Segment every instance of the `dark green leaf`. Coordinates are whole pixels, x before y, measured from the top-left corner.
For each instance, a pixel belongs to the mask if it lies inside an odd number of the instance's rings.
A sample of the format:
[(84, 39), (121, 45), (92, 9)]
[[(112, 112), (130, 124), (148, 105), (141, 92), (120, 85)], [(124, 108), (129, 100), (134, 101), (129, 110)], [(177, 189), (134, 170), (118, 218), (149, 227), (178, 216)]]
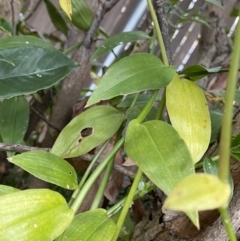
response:
[(0, 185), (0, 196), (3, 195), (14, 192), (19, 191), (21, 190), (14, 188), (13, 187), (4, 185)]
[(123, 32), (109, 38), (102, 43), (97, 49), (94, 53), (91, 58), (91, 61), (107, 53), (116, 47), (116, 46), (124, 44), (131, 42), (134, 42), (140, 40), (146, 39), (150, 39), (152, 37), (148, 36), (145, 32), (134, 30), (136, 31), (127, 32)]
[[(116, 133), (123, 121), (124, 115), (112, 107), (110, 106), (95, 106), (85, 111), (79, 115), (74, 118), (62, 131), (58, 137), (52, 148), (51, 152), (56, 155), (66, 158), (78, 156), (84, 154), (88, 152), (111, 137)], [(87, 134), (83, 134), (86, 130)]]
[(210, 111), (211, 125), (211, 136), (210, 143), (211, 143), (215, 142), (218, 138), (220, 127), (221, 129), (222, 119), (222, 115), (223, 117), (222, 113), (214, 111)]
[(150, 90), (159, 89), (165, 86), (170, 83), (174, 76), (176, 72), (175, 67), (168, 67), (164, 66), (162, 62), (156, 57), (150, 54), (144, 53), (139, 53), (124, 58), (114, 64), (107, 70), (105, 74), (101, 79), (99, 85), (88, 100), (87, 107), (98, 102), (101, 100), (105, 100), (110, 99), (116, 96), (134, 93), (145, 90)]
[(218, 73), (221, 68), (221, 66), (217, 67), (211, 68), (208, 69), (200, 65), (194, 65), (187, 67), (187, 68), (180, 72), (180, 74), (182, 74), (186, 75), (186, 78), (189, 78), (194, 81), (202, 78), (206, 76), (214, 73)]
[(231, 148), (235, 148), (239, 146), (240, 144), (240, 134), (235, 135), (237, 136), (232, 136), (231, 144)]
[(0, 18), (0, 30), (2, 30), (2, 31), (10, 34), (12, 31), (12, 24), (11, 26), (10, 22), (3, 18)]
[[(126, 116), (129, 121), (130, 121), (137, 118), (142, 111), (144, 109), (145, 105), (136, 105), (138, 106), (130, 107), (126, 112)], [(152, 108), (144, 120), (145, 121), (153, 120), (156, 119), (157, 111), (158, 110), (154, 107), (152, 107)]]
[(67, 189), (74, 189), (78, 186), (77, 179), (77, 175), (73, 167), (67, 162), (63, 159), (51, 153), (42, 151), (32, 151), (28, 152), (8, 158), (9, 161), (19, 166), (23, 169), (35, 176), (43, 180), (57, 185)]
[(20, 38), (12, 37), (8, 37), (0, 40), (0, 54), (6, 58), (13, 62), (14, 66), (0, 60), (1, 77), (0, 75), (0, 98), (9, 98), (15, 96), (32, 93), (38, 91), (38, 90), (47, 88), (53, 85), (63, 78), (71, 71), (78, 66), (78, 65), (62, 53), (54, 49), (51, 45), (46, 43), (42, 40), (32, 37), (18, 37)]
[(71, 224), (65, 232), (62, 241), (74, 241), (78, 240), (85, 241), (111, 241), (115, 232), (116, 226), (113, 220), (107, 216), (106, 210), (100, 209), (95, 209), (75, 216)]
[(52, 241), (62, 233), (70, 224), (74, 215), (72, 209), (69, 209), (65, 200), (59, 193), (44, 189), (35, 189), (18, 192), (14, 192), (0, 196), (0, 221), (1, 225), (0, 232), (1, 241), (8, 241), (13, 240), (24, 241), (28, 241), (32, 240), (37, 241)]
[(50, 0), (44, 0), (45, 3), (50, 17), (52, 22), (56, 29), (63, 33), (63, 34), (67, 35), (68, 31), (68, 28), (60, 13), (59, 13), (57, 9), (52, 3)]
[(238, 8), (233, 8), (230, 14), (230, 16), (236, 18), (234, 17), (239, 17), (240, 13), (240, 9)]
[(0, 108), (0, 131), (3, 141), (3, 142), (13, 144), (21, 144), (26, 131), (28, 126), (29, 116), (29, 105), (27, 101), (24, 97), (20, 96), (16, 97), (15, 97), (8, 99), (3, 100), (3, 101)]
[(71, 0), (72, 4), (72, 22), (75, 26), (81, 30), (86, 31), (89, 29), (92, 23), (93, 19), (93, 14), (90, 8), (87, 3), (83, 0)]

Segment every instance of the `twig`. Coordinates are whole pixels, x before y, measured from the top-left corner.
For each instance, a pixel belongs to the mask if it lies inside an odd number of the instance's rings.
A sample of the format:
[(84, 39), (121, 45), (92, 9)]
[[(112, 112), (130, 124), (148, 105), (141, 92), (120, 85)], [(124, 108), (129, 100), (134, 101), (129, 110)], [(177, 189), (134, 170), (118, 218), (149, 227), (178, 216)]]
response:
[(44, 148), (32, 147), (18, 144), (14, 144), (0, 143), (0, 151), (14, 151), (19, 153), (31, 151), (37, 150), (41, 150), (49, 152), (50, 150), (50, 148)]
[(170, 45), (170, 41), (168, 25), (167, 19), (164, 7), (164, 0), (155, 0), (154, 2), (156, 10), (157, 20), (158, 18), (158, 23), (159, 23), (162, 34), (162, 36), (166, 50), (168, 58), (169, 63), (171, 64), (172, 62), (172, 55)]
[[(0, 143), (0, 151), (12, 151), (20, 153), (39, 150), (49, 152), (51, 151), (51, 148), (43, 148), (27, 146), (26, 145), (14, 144)], [(114, 164), (114, 169), (132, 178), (135, 176), (135, 173), (126, 169), (126, 168), (120, 165), (116, 164)], [(90, 154), (85, 154), (80, 156), (77, 158), (75, 159), (79, 159), (86, 161), (92, 161), (94, 155)], [(99, 162), (98, 163), (99, 165)]]
[(41, 119), (48, 125), (52, 128), (59, 132), (60, 134), (61, 130), (50, 123), (43, 114), (32, 106), (30, 107), (31, 111), (32, 111), (37, 115), (41, 118), (39, 119)]

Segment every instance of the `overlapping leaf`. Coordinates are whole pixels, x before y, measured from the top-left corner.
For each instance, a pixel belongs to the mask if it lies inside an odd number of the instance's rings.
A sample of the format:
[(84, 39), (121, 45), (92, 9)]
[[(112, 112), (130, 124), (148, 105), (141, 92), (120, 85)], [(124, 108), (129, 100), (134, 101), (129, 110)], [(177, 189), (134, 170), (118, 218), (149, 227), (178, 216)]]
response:
[(74, 241), (78, 240), (85, 241), (111, 241), (115, 232), (116, 226), (113, 220), (108, 217), (106, 211), (102, 209), (95, 209), (97, 210), (93, 210), (77, 215), (73, 220), (73, 221), (70, 226), (65, 232), (62, 240), (65, 241)]
[[(169, 195), (175, 186), (183, 179), (194, 172), (194, 170), (192, 158), (186, 145), (174, 128), (164, 122), (156, 120), (150, 121), (140, 124), (136, 120), (132, 120), (127, 129), (125, 145), (125, 150), (128, 156), (135, 162), (154, 184), (158, 186), (166, 195)], [(195, 211), (186, 213), (188, 216), (197, 227), (199, 226), (198, 217), (198, 213)]]
[(140, 40), (146, 39), (150, 39), (151, 37), (144, 32), (134, 30), (136, 31), (124, 32), (123, 32), (109, 38), (102, 43), (93, 54), (91, 58), (91, 60), (94, 60), (99, 57), (107, 53), (116, 47), (116, 46)]
[(63, 159), (50, 153), (42, 151), (31, 151), (33, 152), (28, 152), (8, 158), (9, 161), (19, 166), (23, 169), (35, 176), (43, 180), (57, 185), (67, 189), (74, 189), (78, 186), (77, 179), (77, 175), (73, 167), (67, 162)]
[(219, 180), (219, 178), (213, 175), (205, 174), (192, 174), (184, 179), (177, 185), (169, 196), (164, 203), (164, 207), (168, 209), (182, 211), (198, 211), (209, 210), (224, 207), (226, 208), (228, 203), (231, 192), (229, 184), (224, 183)]
[(6, 241), (13, 240), (13, 237), (17, 237), (17, 241), (27, 241), (31, 240), (38, 241), (52, 241), (62, 233), (66, 229), (73, 219), (73, 212), (68, 206), (64, 198), (59, 193), (44, 189), (40, 189), (36, 190), (32, 189), (19, 192), (16, 192), (0, 196), (0, 224), (1, 222), (0, 233), (1, 241)]
[(29, 105), (27, 101), (24, 97), (20, 96), (16, 97), (14, 97), (3, 101), (0, 108), (0, 120), (1, 118), (0, 126), (0, 130), (1, 136), (3, 140), (5, 143), (16, 144), (20, 144), (22, 141), (28, 126), (29, 114)]
[[(66, 158), (78, 156), (84, 154), (88, 152), (114, 135), (120, 126), (124, 118), (124, 115), (112, 107), (110, 106), (96, 106), (87, 110), (76, 117), (64, 128), (58, 137), (51, 151), (54, 154)], [(85, 131), (90, 132), (86, 135), (83, 135)]]
[(175, 74), (175, 67), (168, 67), (164, 66), (162, 62), (156, 57), (150, 54), (144, 53), (139, 53), (124, 58), (114, 64), (107, 70), (105, 74), (101, 79), (99, 85), (88, 100), (87, 107), (98, 102), (101, 100), (105, 100), (110, 99), (116, 96), (134, 93), (145, 90), (150, 90), (159, 89), (165, 86), (170, 83), (173, 78)]
[(0, 77), (0, 98), (8, 98), (20, 95), (33, 93), (41, 89), (48, 88), (63, 78), (72, 70), (78, 66), (78, 64), (70, 59), (62, 53), (53, 48), (51, 45), (38, 38), (26, 36), (19, 36), (15, 37), (10, 37), (0, 40), (0, 54), (13, 63), (13, 65), (3, 61), (0, 61), (1, 76)]
[(3, 195), (14, 192), (19, 191), (19, 189), (14, 188), (10, 186), (4, 185), (0, 185), (0, 196)]
[(176, 75), (173, 81), (167, 86), (166, 97), (166, 104), (170, 119), (173, 126), (177, 131), (183, 140), (185, 141), (192, 156), (194, 163), (198, 162), (202, 156), (205, 152), (208, 146), (210, 141), (211, 131), (211, 125), (208, 107), (205, 97), (202, 91), (199, 86), (194, 83), (190, 81), (185, 79), (181, 79)]
[(69, 18), (71, 21), (72, 15), (72, 1), (70, 0), (59, 0), (59, 3), (61, 7), (66, 14)]

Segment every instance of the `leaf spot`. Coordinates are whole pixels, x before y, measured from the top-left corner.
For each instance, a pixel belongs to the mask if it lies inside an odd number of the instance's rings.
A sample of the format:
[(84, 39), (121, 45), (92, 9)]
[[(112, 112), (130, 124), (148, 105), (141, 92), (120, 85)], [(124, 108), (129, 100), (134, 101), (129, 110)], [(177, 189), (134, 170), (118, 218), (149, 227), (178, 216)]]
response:
[(37, 224), (34, 224), (34, 228), (37, 228)]
[(87, 127), (83, 129), (82, 129), (80, 133), (83, 138), (86, 137), (91, 136), (92, 135), (94, 131), (93, 127)]
[(69, 155), (71, 153), (71, 149), (69, 149), (66, 154), (67, 155)]
[(72, 175), (72, 172), (70, 170), (69, 174)]
[(36, 74), (38, 75), (36, 76), (41, 78), (43, 76), (40, 74)]
[(70, 189), (69, 185), (66, 185), (66, 188), (69, 189)]
[(29, 42), (27, 41), (24, 43), (29, 44)]

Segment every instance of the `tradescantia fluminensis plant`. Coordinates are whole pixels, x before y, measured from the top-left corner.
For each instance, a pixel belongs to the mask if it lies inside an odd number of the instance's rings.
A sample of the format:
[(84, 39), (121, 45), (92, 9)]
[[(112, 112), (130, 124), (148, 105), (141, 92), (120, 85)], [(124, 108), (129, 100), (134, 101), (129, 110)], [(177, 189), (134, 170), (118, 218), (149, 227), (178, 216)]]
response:
[[(214, 162), (210, 159), (204, 161), (205, 173), (195, 173), (195, 164), (199, 162), (209, 146), (211, 134), (211, 122), (207, 103), (203, 91), (194, 81), (210, 74), (220, 72), (219, 68), (209, 70), (197, 65), (178, 73), (175, 67), (169, 65), (160, 31), (151, 2), (147, 0), (162, 55), (162, 60), (149, 53), (134, 54), (121, 59), (109, 67), (90, 97), (86, 105), (88, 109), (76, 117), (62, 130), (50, 151), (39, 150), (31, 151), (16, 155), (12, 152), (8, 152), (8, 161), (18, 166), (42, 180), (74, 191), (69, 202), (58, 192), (46, 189), (21, 190), (0, 184), (0, 240), (17, 240), (21, 241), (38, 240), (73, 241), (77, 240), (92, 241), (98, 240), (113, 241), (117, 240), (125, 218), (133, 200), (158, 187), (168, 196), (164, 204), (165, 209), (184, 211), (198, 229), (199, 227), (198, 211), (213, 209), (219, 209), (224, 217), (227, 217), (226, 209), (231, 193), (231, 188), (228, 181), (229, 153), (223, 158), (220, 150), (220, 168), (218, 177)], [(12, 36), (0, 40), (0, 98), (4, 99), (1, 104), (0, 113), (1, 119), (0, 130), (2, 142), (15, 144), (21, 143), (28, 124), (29, 106), (24, 96), (52, 86), (69, 74), (74, 69), (80, 66), (51, 45), (40, 39), (28, 36)], [(125, 198), (108, 210), (97, 208), (75, 215), (87, 193), (100, 174), (110, 165), (117, 152), (122, 148), (138, 167), (131, 189)], [(90, 175), (88, 170), (79, 182), (76, 171), (65, 159), (85, 154), (101, 144), (105, 143), (92, 161), (96, 162), (109, 141), (117, 133), (117, 139), (112, 149)], [(87, 4), (82, 0), (60, 0), (60, 5), (74, 25), (86, 32), (93, 22), (93, 15)], [(226, 116), (223, 123), (224, 143), (230, 143), (229, 117), (231, 119), (231, 109), (238, 63), (240, 41), (236, 41), (236, 47), (232, 59), (226, 105)], [(144, 39), (152, 39), (146, 34), (139, 31), (133, 31), (116, 35), (107, 39), (92, 56), (93, 60), (110, 51), (117, 45)], [(109, 100), (122, 95), (115, 107), (108, 105), (94, 105), (103, 100)], [(225, 220), (230, 240), (236, 240), (229, 221)], [(153, 106), (161, 89), (164, 89), (157, 111)], [(165, 105), (171, 124), (164, 121), (162, 114)], [(119, 206), (121, 211), (118, 219), (115, 223), (111, 217), (119, 210)], [(147, 90), (150, 94), (146, 95), (140, 108), (138, 101)], [(95, 202), (99, 204), (104, 192), (95, 196)], [(81, 134), (87, 128), (91, 128), (91, 134), (87, 136)], [(240, 25), (238, 24), (236, 39), (240, 39)], [(49, 8), (53, 7), (49, 1), (45, 1)], [(111, 172), (106, 172), (107, 181)], [(148, 179), (142, 177), (143, 172)], [(143, 183), (140, 188), (139, 183)]]

